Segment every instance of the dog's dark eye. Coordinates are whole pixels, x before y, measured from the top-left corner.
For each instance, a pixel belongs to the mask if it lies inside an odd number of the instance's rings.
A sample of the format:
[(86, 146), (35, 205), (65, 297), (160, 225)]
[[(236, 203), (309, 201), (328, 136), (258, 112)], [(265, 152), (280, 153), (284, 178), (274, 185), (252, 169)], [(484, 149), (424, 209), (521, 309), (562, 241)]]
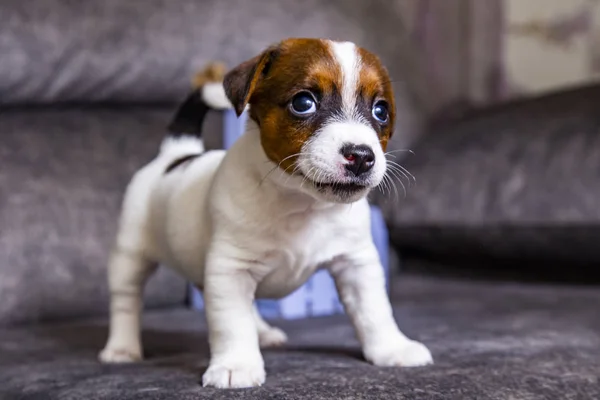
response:
[(387, 122), (389, 117), (388, 106), (386, 102), (384, 101), (379, 101), (374, 104), (372, 111), (372, 115), (378, 122), (382, 123), (386, 123)]
[(290, 105), (290, 109), (293, 114), (300, 116), (306, 116), (312, 114), (316, 111), (316, 102), (314, 98), (310, 93), (306, 92), (302, 92), (295, 95), (292, 99)]

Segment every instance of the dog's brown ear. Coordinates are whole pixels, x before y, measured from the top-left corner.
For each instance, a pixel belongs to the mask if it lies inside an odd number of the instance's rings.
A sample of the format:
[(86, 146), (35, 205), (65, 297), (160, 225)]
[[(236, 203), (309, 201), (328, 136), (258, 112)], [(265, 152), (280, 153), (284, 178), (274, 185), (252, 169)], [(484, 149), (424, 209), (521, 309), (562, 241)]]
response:
[(225, 75), (223, 83), (226, 94), (233, 106), (238, 116), (242, 114), (252, 95), (260, 79), (266, 75), (271, 62), (276, 50), (274, 46), (269, 48), (258, 56), (244, 62), (230, 71)]

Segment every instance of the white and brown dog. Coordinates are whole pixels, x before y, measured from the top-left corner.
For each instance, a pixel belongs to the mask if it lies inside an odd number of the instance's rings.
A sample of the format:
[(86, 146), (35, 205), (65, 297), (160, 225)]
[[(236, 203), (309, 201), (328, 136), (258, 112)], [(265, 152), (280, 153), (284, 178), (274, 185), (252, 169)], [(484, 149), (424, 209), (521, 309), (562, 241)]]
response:
[(386, 172), (385, 148), (393, 132), (395, 109), (390, 78), (375, 55), (351, 43), (317, 39), (287, 39), (226, 73), (223, 83), (206, 83), (201, 91), (206, 103), (216, 108), (234, 107), (239, 116), (248, 106), (250, 118), (245, 134), (227, 151), (205, 151), (200, 136), (180, 135), (165, 138), (158, 156), (135, 175), (126, 191), (117, 242), (108, 267), (111, 296), (110, 338), (99, 358), (105, 362), (127, 362), (141, 359), (140, 322), (143, 285), (159, 263), (172, 267), (203, 290), (208, 324), (211, 361), (202, 381), (205, 386), (232, 388), (259, 386), (266, 380), (260, 347), (284, 343), (287, 335), (263, 321), (252, 303), (255, 298), (282, 298), (301, 286), (318, 268), (326, 268), (334, 278), (347, 314), (353, 323), (366, 360), (378, 366), (419, 366), (433, 362), (427, 347), (406, 337), (397, 327), (386, 292), (383, 269), (370, 232), (370, 215), (366, 195), (381, 183)]

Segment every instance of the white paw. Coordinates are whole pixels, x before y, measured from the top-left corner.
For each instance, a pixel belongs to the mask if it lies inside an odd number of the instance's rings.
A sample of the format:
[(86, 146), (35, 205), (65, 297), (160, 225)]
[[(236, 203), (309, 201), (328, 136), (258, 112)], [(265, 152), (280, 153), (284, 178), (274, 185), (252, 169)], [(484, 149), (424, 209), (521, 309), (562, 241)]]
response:
[(392, 346), (382, 346), (365, 353), (367, 360), (377, 366), (382, 366), (387, 367), (391, 366), (408, 367), (414, 367), (428, 365), (433, 363), (432, 355), (425, 345), (419, 342), (410, 340), (403, 340)]
[(271, 327), (270, 329), (259, 332), (259, 339), (260, 347), (262, 348), (277, 347), (281, 346), (286, 343), (288, 339), (286, 333), (282, 330), (275, 327)]
[(104, 363), (128, 363), (137, 362), (142, 360), (142, 356), (140, 351), (133, 351), (125, 348), (113, 347), (107, 347), (99, 353), (99, 360)]
[(263, 365), (241, 365), (229, 366), (217, 364), (210, 366), (204, 374), (202, 380), (204, 388), (208, 386), (219, 388), (246, 388), (260, 386), (265, 382), (266, 375)]

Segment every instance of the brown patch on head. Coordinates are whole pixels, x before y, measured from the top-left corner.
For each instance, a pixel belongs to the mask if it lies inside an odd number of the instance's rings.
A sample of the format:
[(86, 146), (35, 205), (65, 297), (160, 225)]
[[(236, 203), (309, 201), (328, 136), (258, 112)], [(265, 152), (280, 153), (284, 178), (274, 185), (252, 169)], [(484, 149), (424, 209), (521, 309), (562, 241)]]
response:
[(370, 52), (362, 48), (358, 47), (358, 53), (361, 59), (361, 69), (359, 75), (358, 91), (361, 95), (363, 102), (369, 107), (369, 113), (376, 101), (384, 101), (388, 104), (389, 122), (383, 125), (375, 123), (374, 126), (380, 137), (380, 142), (384, 151), (386, 150), (387, 144), (393, 133), (396, 113), (395, 108), (395, 101), (391, 81), (388, 73), (377, 56)]
[(282, 167), (286, 172), (292, 173), (302, 147), (323, 123), (322, 118), (301, 119), (292, 115), (289, 108), (290, 103), (296, 94), (307, 91), (313, 94), (319, 105), (320, 110), (330, 100), (341, 83), (340, 71), (335, 64), (332, 53), (326, 41), (315, 39), (291, 39), (281, 43), (276, 59), (273, 60), (271, 73), (257, 88), (251, 99), (251, 116), (261, 127), (261, 142), (267, 156)]
[(239, 115), (247, 104), (251, 103), (250, 117), (260, 126), (262, 146), (268, 158), (280, 165), (284, 170), (291, 173), (298, 154), (304, 144), (317, 129), (316, 120), (311, 121), (295, 117), (289, 112), (289, 103), (296, 94), (305, 91), (310, 91), (318, 101), (328, 98), (337, 85), (341, 84), (340, 72), (335, 63), (327, 42), (320, 39), (288, 39), (268, 49), (260, 55), (242, 64), (227, 75), (224, 82), (227, 93)]

